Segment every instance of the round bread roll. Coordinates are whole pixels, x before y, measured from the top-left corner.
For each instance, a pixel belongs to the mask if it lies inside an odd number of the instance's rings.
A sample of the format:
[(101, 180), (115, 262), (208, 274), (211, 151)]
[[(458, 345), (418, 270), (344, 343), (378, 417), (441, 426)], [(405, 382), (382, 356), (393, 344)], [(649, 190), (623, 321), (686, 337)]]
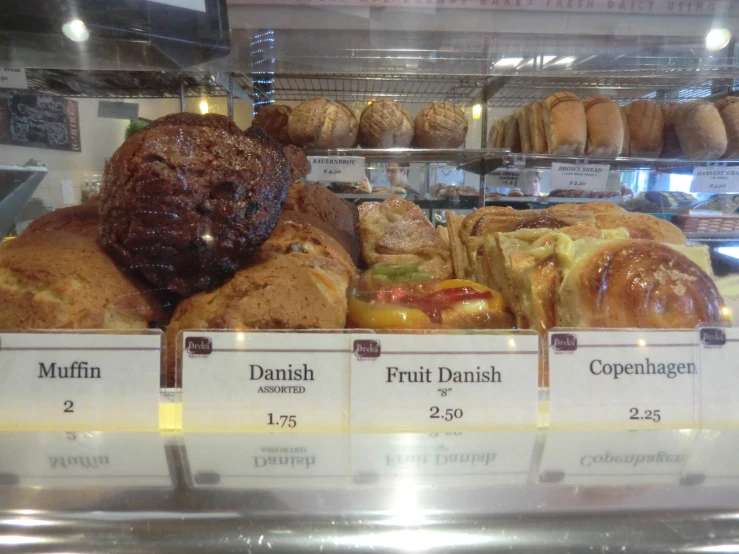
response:
[(734, 159), (739, 158), (739, 97), (729, 96), (718, 100), (715, 104), (723, 120), (727, 136), (728, 144), (724, 157), (730, 159)]
[(288, 130), (291, 142), (295, 145), (303, 147), (348, 148), (355, 146), (358, 130), (358, 123), (353, 111), (343, 104), (326, 98), (315, 98), (303, 102), (294, 109), (289, 119)]
[[(97, 220), (91, 225), (82, 220), (74, 224), (69, 224), (69, 210), (36, 223), (33, 230), (24, 234), (16, 240), (4, 242), (0, 247), (0, 329), (7, 330), (36, 329), (145, 329), (155, 325), (165, 324), (168, 320), (167, 303), (157, 298), (141, 283), (123, 273), (103, 251), (97, 242)], [(68, 220), (62, 227), (56, 226), (64, 219)]]
[(271, 104), (262, 107), (252, 121), (252, 126), (261, 128), (283, 145), (290, 145), (290, 140), (288, 129), (288, 121), (293, 109), (289, 105)]
[(258, 128), (243, 132), (225, 116), (182, 113), (165, 116), (129, 138), (113, 155), (105, 170), (100, 202), (101, 212), (100, 244), (124, 266), (134, 268), (153, 284), (184, 297), (216, 287), (250, 261), (252, 255), (269, 236), (278, 220), (289, 185), (289, 166), (282, 147)]
[(719, 112), (713, 103), (702, 100), (695, 100), (681, 104), (674, 115), (674, 128), (679, 140), (684, 155), (689, 158), (701, 160), (708, 160), (717, 159), (724, 155), (727, 148), (727, 135), (723, 121)]
[(406, 147), (411, 144), (413, 137), (413, 120), (407, 109), (402, 104), (389, 99), (372, 102), (361, 114), (359, 126), (359, 144), (364, 147), (375, 148)]
[(463, 111), (449, 102), (435, 102), (422, 109), (416, 118), (414, 124), (415, 142), (417, 146), (424, 148), (457, 148), (464, 144), (468, 128), (467, 120)]

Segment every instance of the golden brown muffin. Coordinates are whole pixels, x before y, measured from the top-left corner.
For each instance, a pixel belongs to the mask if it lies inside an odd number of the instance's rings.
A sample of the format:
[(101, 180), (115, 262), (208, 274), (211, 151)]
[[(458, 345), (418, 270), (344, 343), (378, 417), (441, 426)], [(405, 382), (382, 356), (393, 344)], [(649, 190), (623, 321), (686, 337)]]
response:
[[(347, 308), (346, 293), (352, 277), (342, 265), (330, 258), (299, 252), (275, 256), (237, 272), (231, 280), (213, 292), (197, 294), (181, 302), (171, 320), (167, 333), (168, 344), (175, 344), (178, 333), (186, 329), (340, 329), (345, 327)], [(174, 348), (170, 348), (168, 354), (167, 380), (174, 383)]]
[(252, 126), (261, 128), (283, 145), (290, 145), (290, 140), (288, 129), (288, 121), (293, 109), (289, 105), (271, 104), (262, 107), (252, 121)]
[(18, 239), (0, 244), (0, 329), (145, 329), (153, 325), (166, 323), (168, 318), (167, 305), (157, 298), (141, 284), (123, 273), (103, 251), (97, 243), (96, 234), (61, 231), (43, 232), (39, 223), (36, 229)]
[(457, 148), (463, 145), (467, 134), (468, 123), (463, 111), (455, 105), (448, 102), (435, 102), (423, 108), (416, 118), (414, 124), (414, 139), (417, 146), (424, 148)]
[(360, 118), (358, 139), (361, 146), (372, 148), (406, 147), (410, 145), (413, 138), (413, 120), (407, 109), (401, 103), (388, 99), (374, 102), (364, 109)]
[(394, 196), (382, 202), (370, 202), (360, 205), (360, 226), (362, 253), (363, 258), (369, 267), (377, 263), (397, 263), (416, 264), (419, 271), (429, 273), (433, 279), (445, 279), (452, 276), (453, 270), (449, 248), (420, 209), (412, 202)]
[(358, 130), (358, 122), (352, 110), (343, 104), (326, 98), (313, 98), (298, 105), (291, 114), (288, 125), (288, 130), (291, 142), (295, 145), (302, 147), (348, 148), (355, 146)]

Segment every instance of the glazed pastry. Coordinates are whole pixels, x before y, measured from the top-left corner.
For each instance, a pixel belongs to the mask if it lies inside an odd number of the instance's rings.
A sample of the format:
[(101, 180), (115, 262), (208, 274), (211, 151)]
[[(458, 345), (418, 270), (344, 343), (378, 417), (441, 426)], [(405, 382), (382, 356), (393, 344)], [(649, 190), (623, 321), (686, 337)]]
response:
[(360, 224), (362, 256), (366, 264), (371, 267), (378, 263), (415, 264), (418, 271), (427, 273), (434, 279), (445, 279), (452, 276), (453, 270), (449, 248), (436, 232), (433, 226), (417, 205), (397, 197), (392, 197), (381, 203), (371, 202), (360, 205)]

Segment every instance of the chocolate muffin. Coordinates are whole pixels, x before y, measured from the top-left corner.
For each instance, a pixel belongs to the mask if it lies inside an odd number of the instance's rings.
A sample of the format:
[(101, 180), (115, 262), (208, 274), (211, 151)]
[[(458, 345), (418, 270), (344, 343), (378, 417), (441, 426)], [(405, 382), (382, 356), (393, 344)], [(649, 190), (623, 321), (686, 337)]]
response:
[(182, 113), (163, 117), (130, 138), (116, 151), (106, 167), (101, 194), (101, 217), (100, 244), (121, 264), (138, 272), (155, 285), (184, 297), (217, 287), (249, 261), (252, 255), (270, 235), (279, 218), (289, 184), (289, 165), (281, 146), (258, 128), (243, 132), (226, 117), (213, 114), (201, 115)]
[(337, 239), (346, 247), (356, 264), (359, 259), (359, 212), (355, 205), (339, 197), (320, 183), (305, 184), (295, 183), (290, 187), (284, 207), (285, 210), (296, 211), (310, 215), (317, 218), (338, 231), (343, 238)]

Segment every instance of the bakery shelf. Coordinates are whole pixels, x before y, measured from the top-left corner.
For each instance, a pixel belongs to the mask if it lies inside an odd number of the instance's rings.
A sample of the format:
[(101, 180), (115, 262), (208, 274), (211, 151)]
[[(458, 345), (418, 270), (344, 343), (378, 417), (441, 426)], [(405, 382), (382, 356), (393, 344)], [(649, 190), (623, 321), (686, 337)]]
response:
[(553, 163), (584, 164), (608, 164), (612, 170), (633, 170), (676, 171), (692, 171), (694, 167), (717, 166), (734, 167), (739, 166), (739, 160), (735, 159), (729, 160), (701, 160), (625, 157), (607, 158), (595, 157), (557, 156), (533, 154), (509, 154), (505, 156), (504, 165), (512, 167), (535, 169), (549, 169)]

